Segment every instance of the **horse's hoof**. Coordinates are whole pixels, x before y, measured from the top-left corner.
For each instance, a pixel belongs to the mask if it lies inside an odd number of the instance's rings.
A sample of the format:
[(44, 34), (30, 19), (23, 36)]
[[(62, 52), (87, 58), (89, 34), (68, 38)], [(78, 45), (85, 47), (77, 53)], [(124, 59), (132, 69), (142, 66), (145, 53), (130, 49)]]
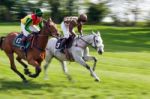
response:
[(94, 71), (95, 71), (95, 68), (91, 69)]
[(29, 77), (34, 78), (38, 77), (38, 75), (36, 74), (28, 74)]
[(100, 82), (100, 79), (95, 79), (96, 82)]
[(28, 70), (30, 69), (24, 69), (24, 74), (28, 75), (32, 73)]
[(37, 77), (33, 75), (29, 75), (29, 77), (34, 78), (35, 78)]

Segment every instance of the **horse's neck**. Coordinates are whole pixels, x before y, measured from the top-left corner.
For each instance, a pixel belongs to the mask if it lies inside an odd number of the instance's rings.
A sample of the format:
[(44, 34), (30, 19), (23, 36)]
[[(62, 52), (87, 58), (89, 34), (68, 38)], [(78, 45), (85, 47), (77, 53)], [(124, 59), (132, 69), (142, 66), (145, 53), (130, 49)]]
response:
[(92, 43), (93, 37), (92, 33), (91, 35), (83, 36), (83, 39), (89, 43)]
[(48, 35), (47, 35), (43, 33), (45, 31), (40, 31), (40, 32), (37, 39), (36, 44), (38, 45), (35, 45), (42, 49), (45, 49), (48, 41)]
[(91, 44), (92, 42), (93, 35), (88, 35), (81, 37), (81, 39), (79, 39), (78, 45), (82, 46), (84, 48), (88, 46), (88, 44)]

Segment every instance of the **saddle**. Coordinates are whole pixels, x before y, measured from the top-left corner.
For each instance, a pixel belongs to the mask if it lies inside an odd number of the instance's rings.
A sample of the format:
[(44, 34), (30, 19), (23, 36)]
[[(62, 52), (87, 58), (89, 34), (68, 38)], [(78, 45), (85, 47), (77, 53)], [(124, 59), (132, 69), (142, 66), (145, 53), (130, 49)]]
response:
[(60, 49), (63, 50), (65, 48), (71, 48), (73, 41), (74, 38), (71, 36), (66, 40), (65, 44), (63, 44), (63, 40), (67, 38), (59, 38), (56, 43), (55, 47), (56, 49)]
[(25, 45), (23, 41), (22, 43), (22, 39), (24, 35), (21, 33), (13, 40), (13, 44), (15, 47), (22, 48), (24, 47), (26, 51), (30, 46), (31, 44), (30, 40), (33, 39), (33, 36), (29, 36), (27, 39)]

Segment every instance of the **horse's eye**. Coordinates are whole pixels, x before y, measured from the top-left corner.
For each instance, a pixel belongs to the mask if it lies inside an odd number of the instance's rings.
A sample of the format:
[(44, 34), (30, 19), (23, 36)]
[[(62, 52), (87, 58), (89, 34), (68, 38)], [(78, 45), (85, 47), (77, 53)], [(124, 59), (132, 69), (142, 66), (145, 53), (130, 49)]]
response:
[(97, 43), (100, 41), (96, 40), (96, 44)]

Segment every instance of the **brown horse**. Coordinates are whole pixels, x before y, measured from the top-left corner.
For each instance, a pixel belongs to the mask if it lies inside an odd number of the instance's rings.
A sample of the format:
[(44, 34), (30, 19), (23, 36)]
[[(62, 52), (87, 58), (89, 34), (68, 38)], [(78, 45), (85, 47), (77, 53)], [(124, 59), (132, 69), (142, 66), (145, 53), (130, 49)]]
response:
[[(24, 70), (25, 74), (29, 76), (30, 77), (35, 78), (40, 74), (41, 70), (41, 63), (45, 57), (45, 51), (46, 45), (48, 41), (48, 37), (51, 36), (59, 36), (57, 28), (54, 22), (50, 19), (47, 21), (43, 20), (43, 27), (36, 36), (32, 37), (34, 38), (34, 40), (32, 44), (33, 46), (28, 49), (26, 53), (26, 55), (24, 51), (20, 50), (20, 48), (16, 47), (13, 45), (13, 41), (19, 33), (15, 32), (13, 32), (9, 34), (5, 37), (1, 37), (0, 40), (0, 47), (3, 51), (4, 50), (10, 61), (11, 69), (22, 78), (23, 82), (27, 82), (27, 81), (23, 74), (21, 74), (17, 69), (14, 60), (14, 53), (18, 54), (16, 60), (24, 66)], [(31, 74), (28, 69), (28, 67), (22, 60), (22, 59), (26, 60), (28, 63), (29, 64), (35, 67), (35, 74)]]

